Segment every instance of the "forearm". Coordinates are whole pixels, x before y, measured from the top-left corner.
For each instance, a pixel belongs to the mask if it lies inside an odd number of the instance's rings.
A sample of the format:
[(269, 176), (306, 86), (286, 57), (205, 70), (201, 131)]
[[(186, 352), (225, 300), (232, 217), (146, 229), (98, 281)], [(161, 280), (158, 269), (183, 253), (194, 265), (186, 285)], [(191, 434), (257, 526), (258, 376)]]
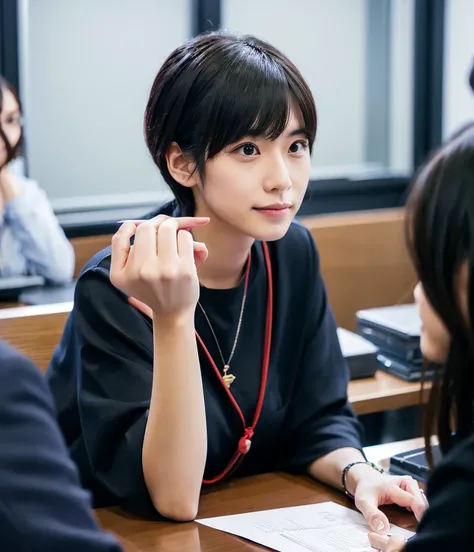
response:
[(5, 207), (5, 219), (15, 237), (21, 243), (21, 250), (28, 263), (28, 268), (34, 273), (54, 282), (61, 283), (71, 279), (74, 271), (74, 252), (71, 244), (64, 234), (46, 197), (36, 184), (30, 182), (24, 184), (23, 188), (15, 195), (3, 193), (4, 198), (8, 197)]
[[(309, 473), (311, 477), (340, 490), (342, 488), (341, 479), (342, 473), (345, 467), (351, 463), (360, 461), (365, 463), (365, 459), (361, 451), (354, 448), (343, 448), (335, 450), (320, 458), (311, 464), (309, 468)], [(347, 475), (347, 488), (350, 493), (354, 494), (360, 475), (364, 469), (373, 470), (370, 466), (360, 465), (350, 469)]]
[(3, 168), (5, 169), (0, 170), (0, 192), (2, 196), (4, 204), (7, 204), (20, 194), (20, 188), (19, 184), (15, 178), (7, 168)]
[(171, 320), (154, 320), (154, 369), (152, 393), (143, 447), (143, 466), (145, 481), (155, 506), (162, 515), (177, 520), (189, 520), (196, 516), (205, 465), (207, 448), (207, 439), (205, 409), (198, 353), (194, 330), (194, 317), (192, 312), (189, 316)]

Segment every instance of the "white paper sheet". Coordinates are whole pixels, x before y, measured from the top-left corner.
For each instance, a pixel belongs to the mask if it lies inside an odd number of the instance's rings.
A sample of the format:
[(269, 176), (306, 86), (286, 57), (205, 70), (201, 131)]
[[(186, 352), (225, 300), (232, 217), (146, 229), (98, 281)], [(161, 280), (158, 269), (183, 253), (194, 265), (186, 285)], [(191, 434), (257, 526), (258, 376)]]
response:
[[(250, 513), (196, 520), (201, 524), (242, 537), (280, 552), (369, 552), (373, 550), (368, 541), (368, 526), (363, 516), (359, 513), (332, 502), (327, 502), (312, 505), (270, 510)], [(400, 534), (408, 539), (414, 533), (392, 525), (390, 532), (394, 534)]]

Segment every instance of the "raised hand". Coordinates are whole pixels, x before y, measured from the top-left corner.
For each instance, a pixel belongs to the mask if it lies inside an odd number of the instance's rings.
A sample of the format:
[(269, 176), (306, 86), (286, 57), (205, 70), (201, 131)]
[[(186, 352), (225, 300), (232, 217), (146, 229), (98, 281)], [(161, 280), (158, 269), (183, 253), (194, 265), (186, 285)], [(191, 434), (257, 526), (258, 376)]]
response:
[[(165, 317), (179, 316), (188, 311), (193, 312), (199, 296), (199, 282), (196, 269), (207, 257), (207, 250), (204, 244), (194, 241), (189, 229), (208, 223), (208, 218), (187, 217), (173, 218), (160, 215), (148, 221), (129, 221), (124, 223), (113, 237), (110, 276), (111, 282), (129, 296), (149, 306), (154, 316)], [(133, 246), (129, 243), (133, 236), (135, 237)]]

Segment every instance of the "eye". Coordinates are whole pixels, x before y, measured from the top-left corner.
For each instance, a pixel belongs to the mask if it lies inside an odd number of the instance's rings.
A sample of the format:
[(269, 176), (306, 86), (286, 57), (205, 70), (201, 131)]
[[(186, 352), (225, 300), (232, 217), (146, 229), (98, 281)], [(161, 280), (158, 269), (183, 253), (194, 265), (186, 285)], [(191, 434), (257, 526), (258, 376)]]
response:
[(7, 116), (5, 120), (5, 125), (18, 126), (21, 124), (21, 118), (18, 116), (14, 116), (10, 115), (12, 116)]
[(306, 140), (300, 140), (291, 144), (289, 150), (291, 153), (298, 154), (302, 153), (308, 149), (308, 141)]
[(243, 154), (244, 156), (249, 157), (253, 156), (259, 153), (258, 150), (257, 146), (251, 143), (245, 143), (237, 148), (235, 151)]

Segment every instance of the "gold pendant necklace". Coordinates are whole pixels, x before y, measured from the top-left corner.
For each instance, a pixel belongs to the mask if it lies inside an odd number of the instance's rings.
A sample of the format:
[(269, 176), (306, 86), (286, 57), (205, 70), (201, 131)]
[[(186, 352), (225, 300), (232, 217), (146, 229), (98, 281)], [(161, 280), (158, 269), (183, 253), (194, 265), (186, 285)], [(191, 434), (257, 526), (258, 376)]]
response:
[(230, 388), (236, 377), (232, 374), (227, 373), (230, 368), (230, 366), (229, 365), (225, 365), (223, 369), (223, 377), (222, 375), (225, 385), (229, 388)]
[(210, 320), (201, 303), (198, 300), (198, 304), (206, 320), (215, 342), (220, 355), (223, 367), (223, 373), (222, 378), (227, 388), (230, 388), (236, 377), (232, 373), (228, 373), (230, 369), (230, 365), (235, 352), (241, 328), (243, 316), (246, 300), (250, 266), (250, 254), (249, 256), (245, 279), (244, 289), (235, 338), (228, 359), (226, 363), (223, 354)]

